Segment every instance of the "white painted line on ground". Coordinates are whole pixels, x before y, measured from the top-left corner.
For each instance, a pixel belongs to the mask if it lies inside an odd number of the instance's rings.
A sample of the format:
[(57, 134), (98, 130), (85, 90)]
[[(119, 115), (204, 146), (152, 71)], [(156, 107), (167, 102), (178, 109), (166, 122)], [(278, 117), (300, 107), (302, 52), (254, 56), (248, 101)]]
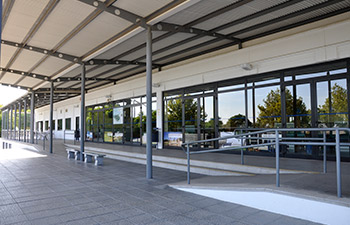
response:
[(257, 191), (243, 191), (221, 190), (200, 189), (190, 188), (177, 188), (177, 189), (188, 192), (224, 201), (247, 206), (288, 216), (325, 224), (334, 225), (350, 225), (350, 208), (348, 207), (311, 200), (285, 195), (273, 193)]

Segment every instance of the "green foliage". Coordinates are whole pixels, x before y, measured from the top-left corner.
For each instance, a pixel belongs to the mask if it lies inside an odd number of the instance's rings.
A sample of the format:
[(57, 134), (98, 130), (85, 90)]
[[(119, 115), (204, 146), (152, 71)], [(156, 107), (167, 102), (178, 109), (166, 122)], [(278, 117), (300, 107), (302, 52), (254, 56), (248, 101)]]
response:
[[(258, 105), (258, 110), (259, 108), (260, 113), (257, 119), (257, 126), (263, 128), (273, 128), (275, 125), (275, 123), (281, 123), (281, 94), (280, 89), (272, 90), (266, 97), (263, 101), (265, 103), (262, 105)], [(293, 97), (290, 91), (287, 89), (285, 90), (286, 102), (286, 115), (301, 115), (299, 116), (295, 116), (294, 121), (296, 127), (304, 127), (308, 125), (310, 120), (310, 116), (305, 116), (305, 114), (310, 114), (310, 110), (307, 110), (306, 105), (303, 101), (302, 97), (296, 98), (296, 108), (294, 112), (293, 105)]]
[[(229, 119), (223, 127), (227, 130), (232, 130), (232, 132), (235, 128), (239, 128), (246, 127), (245, 116), (241, 114), (237, 114), (229, 118)], [(248, 120), (248, 126), (250, 126), (252, 125), (251, 121)]]
[(348, 111), (347, 106), (348, 108), (347, 97), (347, 90), (339, 85), (338, 84), (334, 84), (331, 89), (331, 108), (330, 110), (329, 98), (326, 98), (324, 104), (319, 106), (318, 108), (320, 115), (321, 113), (319, 120), (322, 121), (326, 121), (328, 122), (327, 126), (333, 126), (335, 122), (340, 123), (346, 123), (347, 119), (347, 114), (324, 115), (321, 114), (336, 113), (343, 113)]
[[(181, 98), (177, 99), (167, 100), (167, 121), (169, 121), (168, 126), (168, 130), (171, 131), (179, 131), (180, 128), (181, 130), (182, 124), (182, 99)], [(195, 100), (191, 98), (184, 100), (185, 114), (185, 125), (192, 125), (196, 123), (197, 119), (197, 101), (193, 101)], [(208, 115), (203, 113), (203, 108), (201, 105), (200, 109), (201, 121), (205, 121), (206, 116)]]

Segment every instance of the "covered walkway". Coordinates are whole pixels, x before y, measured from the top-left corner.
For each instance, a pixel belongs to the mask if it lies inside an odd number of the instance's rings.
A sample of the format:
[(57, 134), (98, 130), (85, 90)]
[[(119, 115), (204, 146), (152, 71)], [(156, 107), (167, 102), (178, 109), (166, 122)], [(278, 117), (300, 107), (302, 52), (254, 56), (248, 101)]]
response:
[[(0, 224), (82, 224), (86, 225), (95, 224), (214, 224), (311, 224), (311, 222), (283, 216), (243, 206), (225, 202), (184, 192), (168, 187), (167, 184), (182, 181), (185, 177), (185, 173), (172, 170), (154, 168), (155, 179), (151, 180), (144, 179), (145, 166), (131, 163), (106, 159), (104, 167), (97, 167), (72, 160), (67, 160), (64, 154), (48, 154), (42, 151), (36, 152), (32, 151), (30, 156), (26, 158), (4, 158), (10, 152), (30, 151), (17, 148), (0, 151), (0, 190), (1, 194), (0, 209)], [(200, 178), (202, 175), (194, 175), (193, 178)]]

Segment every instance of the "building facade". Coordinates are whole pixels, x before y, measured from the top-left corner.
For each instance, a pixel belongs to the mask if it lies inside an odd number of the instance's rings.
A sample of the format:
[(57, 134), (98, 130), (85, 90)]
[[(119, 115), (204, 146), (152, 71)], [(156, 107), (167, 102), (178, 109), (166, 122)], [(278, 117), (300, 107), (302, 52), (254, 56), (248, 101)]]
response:
[[(242, 48), (230, 47), (171, 65), (159, 71), (154, 70), (153, 79), (152, 126), (159, 129), (158, 147), (166, 149), (179, 148), (183, 142), (226, 136), (236, 132), (268, 128), (349, 127), (350, 46), (350, 14), (346, 13), (341, 15), (247, 42)], [(146, 144), (145, 132), (146, 110), (146, 90), (144, 73), (114, 84), (107, 85), (86, 94), (86, 141), (140, 145)], [(54, 104), (54, 138), (63, 138), (65, 131), (79, 129), (80, 97), (75, 97)], [(307, 146), (287, 146), (286, 155), (293, 157), (318, 158), (322, 156), (318, 148)], [(35, 110), (36, 130), (43, 131), (47, 130), (49, 125), (49, 105)], [(272, 154), (269, 149), (258, 148), (246, 150), (247, 154)], [(209, 148), (224, 147), (229, 143), (209, 142), (204, 146), (198, 146), (198, 148)], [(285, 135), (289, 136), (312, 137), (320, 135), (308, 132), (294, 132)], [(342, 158), (350, 160), (349, 148), (341, 148)], [(350, 134), (342, 133), (340, 138), (347, 143)], [(334, 138), (334, 134), (327, 133), (328, 140)]]

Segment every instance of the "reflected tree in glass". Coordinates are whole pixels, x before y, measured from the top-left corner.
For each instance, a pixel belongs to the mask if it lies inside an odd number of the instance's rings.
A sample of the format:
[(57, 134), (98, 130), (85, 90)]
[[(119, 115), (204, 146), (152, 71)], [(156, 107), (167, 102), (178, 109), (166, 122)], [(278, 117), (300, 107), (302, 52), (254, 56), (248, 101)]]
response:
[[(263, 105), (258, 105), (258, 109), (261, 111), (257, 119), (257, 126), (264, 128), (272, 128), (276, 126), (276, 123), (281, 123), (281, 93), (279, 88), (275, 90), (271, 90), (263, 101)], [(302, 97), (296, 98), (296, 115), (303, 115), (310, 113), (305, 104)], [(294, 115), (293, 104), (293, 97), (291, 93), (288, 89), (285, 89), (286, 101), (286, 111), (287, 115)], [(297, 117), (295, 121), (295, 127), (299, 127), (298, 124), (309, 124), (309, 118), (305, 116), (295, 116)]]

